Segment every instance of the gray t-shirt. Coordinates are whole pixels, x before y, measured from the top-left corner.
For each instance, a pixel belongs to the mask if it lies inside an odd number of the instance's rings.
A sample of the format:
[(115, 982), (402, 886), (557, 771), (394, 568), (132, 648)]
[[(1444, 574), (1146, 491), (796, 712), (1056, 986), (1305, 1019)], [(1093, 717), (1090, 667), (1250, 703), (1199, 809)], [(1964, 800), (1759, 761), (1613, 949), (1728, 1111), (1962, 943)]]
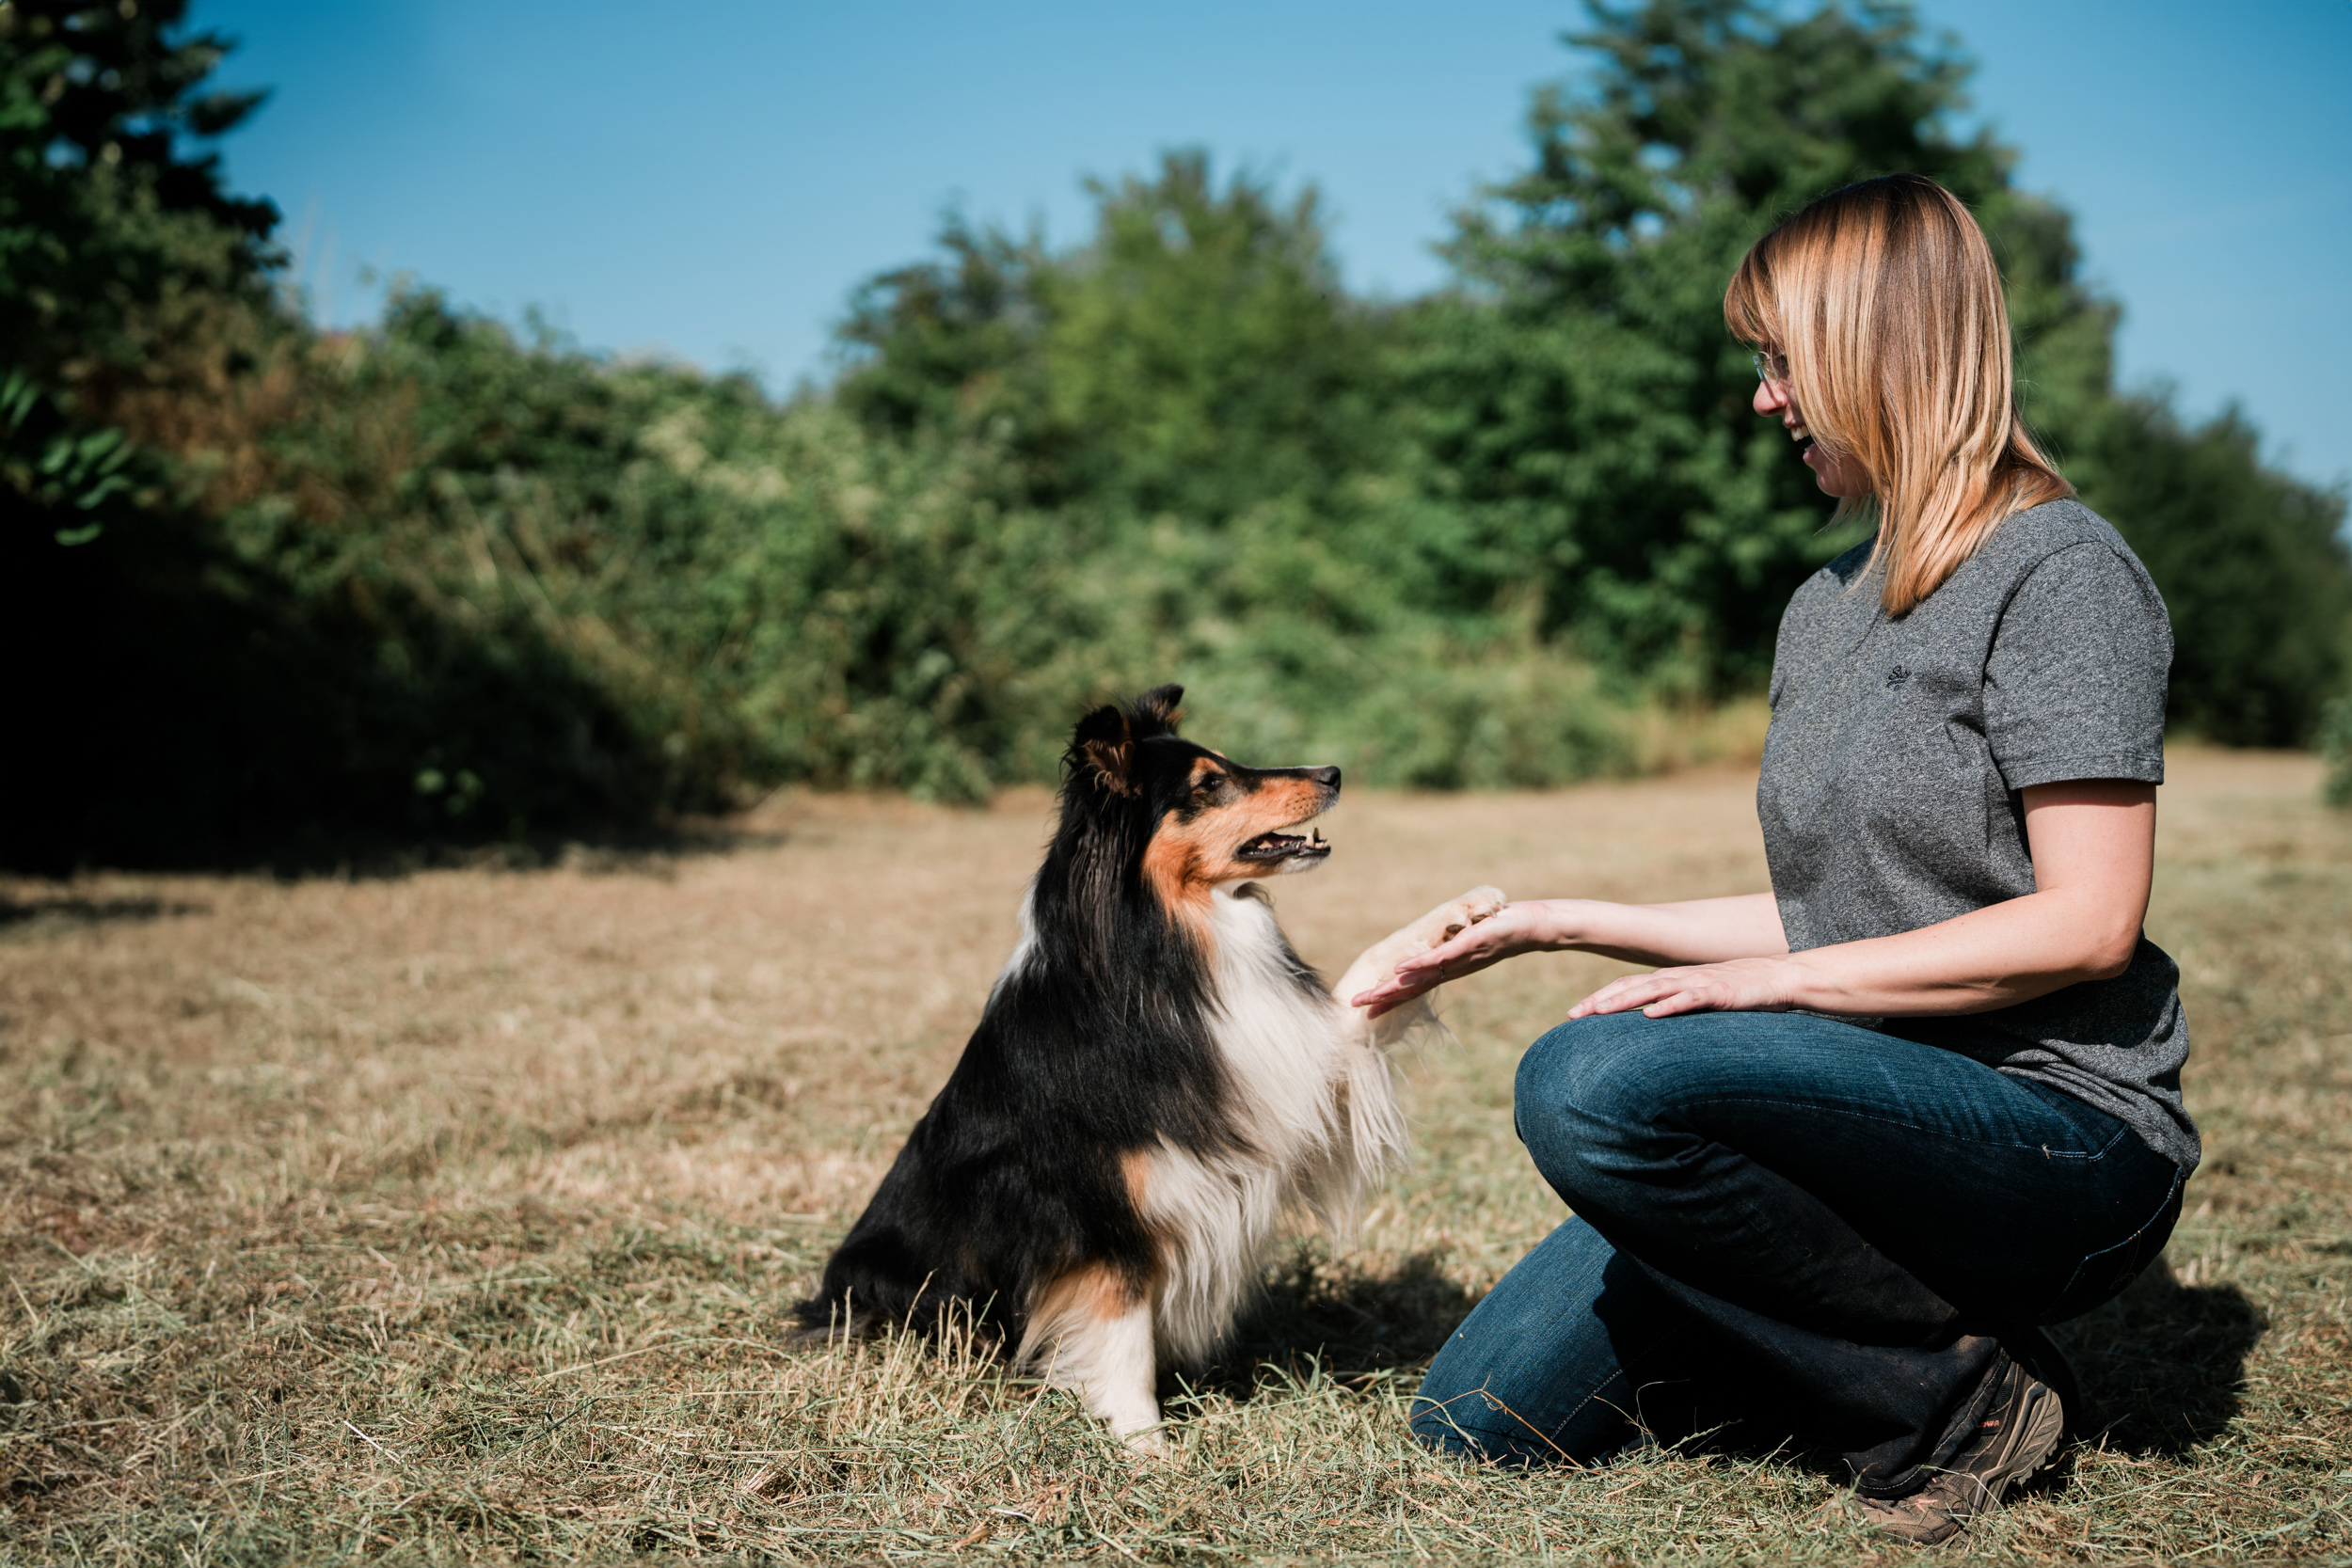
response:
[[(2166, 607), (2142, 565), (2110, 525), (2076, 502), (2061, 499), (2013, 515), (1934, 593), (1899, 620), (1885, 615), (1866, 544), (1841, 556), (1798, 589), (1782, 621), (1771, 687), (1772, 713), (1757, 800), (1774, 892), (1791, 951), (1904, 932), (2035, 891), (2020, 791), (2030, 785), (2090, 778), (2162, 783), (2164, 701), (2172, 644)], [(1893, 1034), (1947, 1048), (2060, 1090), (2114, 1116), (2185, 1171), (2198, 1162), (2199, 1135), (2181, 1101), (2179, 1074), (2189, 1049), (2173, 961), (2143, 937), (2126, 972), (1989, 1013), (1870, 1022)]]

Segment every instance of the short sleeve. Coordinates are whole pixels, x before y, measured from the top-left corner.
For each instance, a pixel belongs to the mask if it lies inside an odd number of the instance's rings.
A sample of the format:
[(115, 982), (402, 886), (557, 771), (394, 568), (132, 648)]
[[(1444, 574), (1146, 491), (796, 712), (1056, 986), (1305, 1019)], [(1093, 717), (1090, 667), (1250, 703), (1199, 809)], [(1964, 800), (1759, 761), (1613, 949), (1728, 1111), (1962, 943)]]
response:
[(1990, 752), (2009, 789), (2079, 779), (2124, 779), (2162, 783), (2165, 697), (2172, 647), (2169, 618), (2160, 594), (2137, 562), (2106, 543), (2085, 542), (2054, 552), (2034, 565), (2002, 611), (1986, 667), (1984, 720)]

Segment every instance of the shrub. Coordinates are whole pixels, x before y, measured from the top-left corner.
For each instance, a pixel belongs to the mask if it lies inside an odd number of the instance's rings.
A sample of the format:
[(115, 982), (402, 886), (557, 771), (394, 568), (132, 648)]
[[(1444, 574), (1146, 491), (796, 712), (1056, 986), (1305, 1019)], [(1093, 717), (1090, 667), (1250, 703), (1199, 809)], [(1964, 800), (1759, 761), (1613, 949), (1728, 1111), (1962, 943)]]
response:
[(2328, 804), (2342, 808), (2352, 807), (2352, 694), (2336, 698), (2324, 708), (2318, 735), (2319, 750), (2328, 768), (2322, 794)]

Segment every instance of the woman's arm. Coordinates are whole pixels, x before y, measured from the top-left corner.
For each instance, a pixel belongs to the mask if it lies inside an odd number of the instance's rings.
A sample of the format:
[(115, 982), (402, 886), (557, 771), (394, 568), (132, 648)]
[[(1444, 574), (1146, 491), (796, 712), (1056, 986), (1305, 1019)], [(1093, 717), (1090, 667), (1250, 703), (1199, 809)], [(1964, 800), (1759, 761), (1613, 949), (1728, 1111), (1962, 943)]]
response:
[(2153, 876), (2154, 786), (2127, 781), (2083, 781), (2029, 787), (2023, 792), (2037, 892), (1913, 932), (1789, 954), (1771, 895), (1645, 907), (1565, 899), (1515, 904), (1443, 946), (1399, 966), (1395, 978), (1350, 1001), (1377, 1012), (1518, 953), (1567, 948), (1675, 966), (1615, 980), (1571, 1008), (1571, 1017), (1640, 1008), (1652, 1017), (1708, 1009), (1806, 1010), (1869, 1016), (1959, 1014), (2002, 1007), (2087, 979), (2111, 977), (2127, 966), (2137, 942)]
[(1788, 952), (1774, 896), (1765, 894), (1652, 905), (1630, 905), (1583, 899), (1529, 900), (1513, 903), (1442, 946), (1399, 963), (1392, 977), (1347, 1001), (1369, 1008), (1375, 1017), (1448, 979), (1457, 979), (1519, 953), (1578, 949), (1645, 964), (1692, 964)]
[(1915, 1016), (1968, 1014), (2013, 1005), (2081, 981), (2114, 977), (2127, 967), (2138, 942), (2153, 877), (2154, 785), (2106, 779), (2034, 786), (2024, 790), (2027, 839), (2036, 872), (2036, 892), (1908, 933), (1814, 949), (1798, 954), (1668, 969), (1615, 980), (1570, 1008), (1570, 1018), (1638, 1008), (1653, 1018), (1709, 1009), (1779, 1010), (1801, 1008), (1830, 1014)]

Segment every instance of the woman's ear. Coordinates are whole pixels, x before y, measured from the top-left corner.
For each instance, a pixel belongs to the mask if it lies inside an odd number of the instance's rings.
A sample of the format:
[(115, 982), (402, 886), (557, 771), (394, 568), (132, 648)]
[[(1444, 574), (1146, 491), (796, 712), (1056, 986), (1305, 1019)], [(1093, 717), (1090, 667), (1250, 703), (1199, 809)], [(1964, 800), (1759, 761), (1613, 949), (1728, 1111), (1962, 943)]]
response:
[(1099, 784), (1112, 793), (1123, 795), (1131, 792), (1135, 743), (1128, 716), (1118, 706), (1104, 705), (1086, 715), (1076, 725), (1069, 756), (1073, 768), (1091, 771)]

